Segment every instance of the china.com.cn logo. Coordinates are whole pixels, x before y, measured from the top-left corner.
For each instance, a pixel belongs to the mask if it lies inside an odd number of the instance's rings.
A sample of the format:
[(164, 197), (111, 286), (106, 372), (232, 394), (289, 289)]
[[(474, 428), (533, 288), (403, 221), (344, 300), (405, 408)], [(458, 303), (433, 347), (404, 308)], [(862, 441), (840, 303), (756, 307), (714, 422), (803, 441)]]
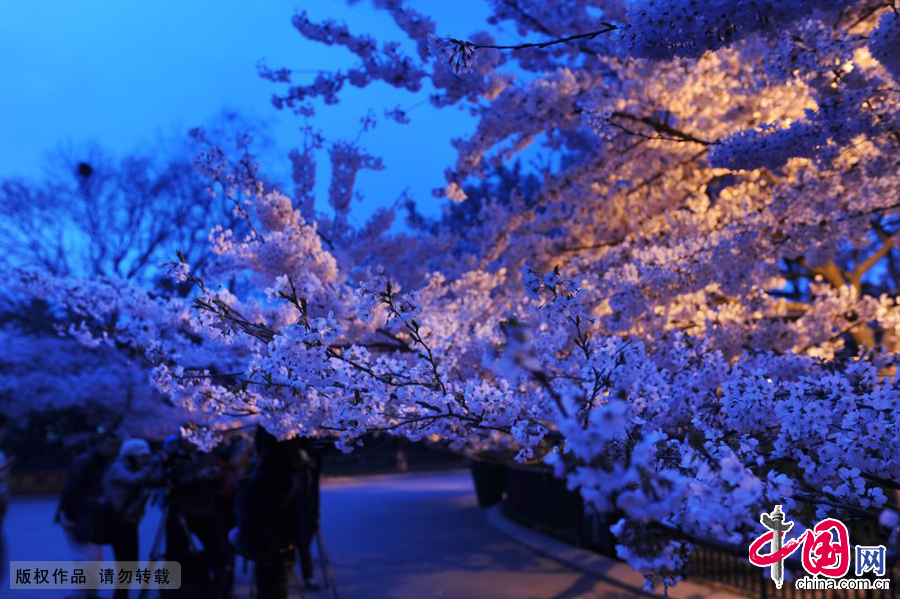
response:
[[(778, 589), (782, 588), (784, 577), (784, 560), (802, 546), (802, 566), (812, 577), (797, 580), (797, 588), (888, 588), (889, 580), (848, 580), (839, 582), (834, 580), (846, 576), (850, 569), (851, 549), (847, 527), (840, 520), (829, 518), (821, 521), (801, 535), (789, 541), (785, 541), (785, 534), (793, 528), (794, 523), (786, 520), (779, 504), (770, 514), (762, 513), (759, 520), (768, 531), (754, 540), (749, 549), (749, 561), (758, 567), (771, 567), (771, 577)], [(855, 548), (855, 573), (857, 577), (867, 572), (871, 572), (880, 577), (885, 575), (886, 563), (886, 550), (884, 546), (857, 546)], [(769, 553), (761, 553), (766, 544), (771, 548)]]

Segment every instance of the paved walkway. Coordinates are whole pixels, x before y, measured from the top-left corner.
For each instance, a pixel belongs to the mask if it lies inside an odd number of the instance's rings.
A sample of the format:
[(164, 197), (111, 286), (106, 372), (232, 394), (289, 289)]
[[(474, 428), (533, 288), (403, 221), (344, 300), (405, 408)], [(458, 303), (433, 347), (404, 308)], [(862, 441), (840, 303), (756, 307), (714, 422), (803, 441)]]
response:
[(629, 595), (617, 588), (532, 551), (490, 525), (477, 505), (468, 471), (442, 474), (359, 479), (329, 486), (323, 498), (323, 532), (338, 581), (341, 599), (529, 599), (622, 598)]
[[(341, 599), (624, 599), (640, 595), (630, 589), (587, 573), (537, 547), (520, 542), (510, 530), (491, 524), (491, 519), (477, 507), (469, 473), (459, 472), (366, 477), (327, 480), (323, 488), (323, 534), (337, 579)], [(50, 523), (55, 505), (54, 497), (14, 499), (6, 522), (10, 559), (72, 559), (60, 529)], [(159, 520), (159, 511), (150, 510), (141, 527), (142, 556), (146, 554)], [(64, 596), (59, 592), (10, 591), (5, 581), (0, 596), (26, 599)], [(249, 597), (249, 575), (240, 574), (238, 597)], [(332, 597), (325, 590), (305, 595), (309, 599)]]

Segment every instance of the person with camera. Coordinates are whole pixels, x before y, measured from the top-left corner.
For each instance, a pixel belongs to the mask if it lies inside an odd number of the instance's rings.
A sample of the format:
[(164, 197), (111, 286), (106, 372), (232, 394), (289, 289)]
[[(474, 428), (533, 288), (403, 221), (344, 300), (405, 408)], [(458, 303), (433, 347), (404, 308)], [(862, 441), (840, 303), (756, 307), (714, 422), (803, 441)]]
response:
[[(1, 449), (0, 451), (0, 583), (5, 577), (7, 552), (4, 531), (4, 524), (9, 504), (9, 488), (8, 479), (12, 466), (15, 462), (14, 458), (7, 458)], [(9, 422), (8, 417), (0, 412), (0, 444), (5, 439), (7, 426)]]
[[(116, 434), (108, 432), (101, 435), (96, 444), (76, 458), (66, 474), (56, 514), (55, 521), (63, 526), (66, 538), (74, 554), (74, 559), (82, 561), (102, 561), (102, 543), (107, 542), (100, 528), (106, 525), (98, 520), (103, 517), (100, 511), (103, 498), (103, 479), (106, 471), (119, 451), (121, 440)], [(75, 596), (92, 597), (97, 595), (87, 590), (80, 590)]]
[[(199, 451), (188, 442), (180, 438), (169, 438), (164, 447), (164, 469), (167, 483), (166, 538), (166, 554), (169, 559), (183, 562), (183, 575), (189, 571), (199, 575), (198, 580), (192, 582), (200, 585), (205, 595), (213, 599), (225, 598), (229, 595), (232, 560), (232, 553), (227, 537), (227, 524), (220, 519), (217, 509), (216, 494), (222, 483), (223, 475), (213, 456)], [(195, 552), (191, 546), (191, 534), (196, 536), (202, 546), (202, 552)]]
[(322, 453), (313, 439), (298, 438), (300, 448), (301, 460), (301, 468), (298, 473), (299, 487), (299, 512), (297, 534), (296, 539), (304, 585), (307, 590), (315, 591), (320, 589), (315, 581), (312, 553), (312, 543), (319, 530), (320, 506), (320, 481), (322, 470)]
[(236, 525), (236, 510), (235, 506), (237, 486), (244, 473), (248, 470), (252, 453), (252, 444), (247, 442), (243, 436), (233, 434), (226, 442), (214, 447), (212, 454), (216, 464), (221, 474), (221, 480), (215, 492), (216, 519), (224, 533), (227, 546), (228, 558), (227, 577), (223, 585), (223, 594), (227, 597), (231, 596), (234, 584), (235, 556), (234, 548), (228, 540), (228, 534)]
[[(144, 514), (146, 502), (151, 492), (151, 477), (157, 469), (158, 459), (151, 459), (150, 447), (145, 440), (137, 438), (127, 439), (121, 446), (118, 456), (106, 472), (103, 481), (104, 496), (110, 502), (112, 509), (109, 541), (112, 546), (114, 557), (117, 562), (138, 561), (138, 526)], [(128, 599), (128, 589), (116, 589), (114, 599)]]
[(258, 459), (251, 471), (238, 484), (236, 499), (236, 515), (237, 525), (230, 537), (239, 553), (255, 562), (256, 595), (258, 599), (287, 599), (294, 558), (300, 511), (299, 503), (301, 499), (299, 475), (303, 466), (300, 448), (296, 440), (279, 441), (259, 426), (256, 435), (255, 442)]

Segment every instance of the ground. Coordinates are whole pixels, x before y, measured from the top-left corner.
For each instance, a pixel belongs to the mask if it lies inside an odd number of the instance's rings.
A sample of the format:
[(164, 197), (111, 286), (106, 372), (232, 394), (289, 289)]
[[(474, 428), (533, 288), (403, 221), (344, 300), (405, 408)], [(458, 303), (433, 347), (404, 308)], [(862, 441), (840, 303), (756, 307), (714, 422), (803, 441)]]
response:
[[(630, 593), (556, 560), (537, 553), (509, 537), (490, 524), (482, 511), (477, 506), (470, 476), (465, 470), (443, 473), (327, 479), (323, 487), (322, 510), (323, 537), (334, 570), (341, 599), (595, 599), (625, 599)], [(52, 524), (56, 497), (14, 498), (5, 526), (11, 560), (73, 559), (60, 528)], [(151, 507), (141, 526), (142, 557), (147, 555), (159, 522), (159, 511)], [(65, 596), (61, 591), (11, 591), (7, 580), (0, 587), (0, 596), (25, 599)], [(239, 558), (238, 598), (249, 597), (249, 565), (246, 574)], [(332, 597), (324, 590), (305, 594), (308, 599)], [(317, 579), (321, 582), (321, 570), (317, 568)]]

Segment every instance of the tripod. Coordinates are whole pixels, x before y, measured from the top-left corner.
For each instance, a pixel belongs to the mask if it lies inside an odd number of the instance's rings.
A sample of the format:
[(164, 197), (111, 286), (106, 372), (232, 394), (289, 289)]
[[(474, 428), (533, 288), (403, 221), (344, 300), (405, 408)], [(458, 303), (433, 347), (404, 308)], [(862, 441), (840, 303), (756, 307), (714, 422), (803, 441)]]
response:
[[(168, 489), (159, 489), (155, 501), (160, 505), (161, 517), (150, 551), (150, 561), (155, 562), (167, 560), (178, 560), (182, 566), (182, 585), (189, 586), (178, 591), (171, 591), (176, 596), (188, 596), (202, 591), (204, 596), (219, 597), (231, 586), (233, 579), (233, 558), (229, 563), (227, 555), (223, 554), (220, 543), (209, 537), (208, 530), (192, 528), (191, 520), (169, 501)], [(139, 599), (146, 599), (149, 589), (143, 588), (139, 595)]]
[[(165, 537), (165, 528), (167, 520), (169, 516), (169, 508), (168, 503), (165, 499), (165, 490), (159, 489), (156, 496), (162, 508), (162, 513), (160, 521), (155, 534), (153, 544), (151, 545), (150, 556), (151, 563), (155, 562), (161, 559), (165, 559), (165, 556), (161, 550)], [(143, 587), (139, 592), (138, 599), (145, 599), (149, 593), (149, 589)]]
[(323, 583), (326, 589), (331, 588), (334, 599), (339, 599), (338, 592), (336, 586), (335, 578), (330, 560), (327, 554), (320, 527), (317, 526), (315, 534), (320, 562), (323, 574)]
[[(316, 527), (315, 538), (317, 546), (317, 550), (323, 577), (323, 584), (325, 589), (331, 589), (331, 593), (334, 599), (339, 599), (335, 578), (332, 566), (326, 550), (320, 527)], [(292, 567), (289, 573), (291, 580), (299, 593), (301, 599), (306, 599), (306, 595), (304, 592), (303, 584)], [(255, 583), (251, 587), (251, 597), (257, 597), (258, 590)], [(256, 578), (255, 571), (257, 566), (254, 563), (254, 581)], [(291, 551), (295, 551), (299, 547), (293, 547)]]

